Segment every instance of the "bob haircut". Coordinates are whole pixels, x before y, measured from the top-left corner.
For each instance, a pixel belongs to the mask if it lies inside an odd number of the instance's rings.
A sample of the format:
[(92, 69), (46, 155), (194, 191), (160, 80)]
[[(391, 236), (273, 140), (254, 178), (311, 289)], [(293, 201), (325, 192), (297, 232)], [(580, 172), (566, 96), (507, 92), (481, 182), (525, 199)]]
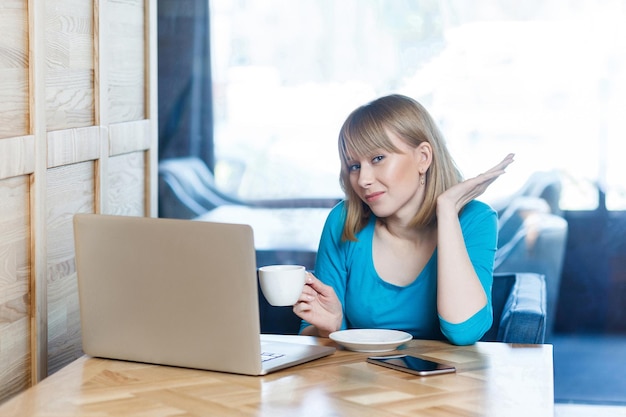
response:
[(427, 110), (414, 99), (401, 95), (389, 95), (377, 99), (354, 110), (345, 121), (339, 133), (338, 146), (341, 163), (340, 184), (346, 196), (346, 219), (342, 235), (342, 240), (356, 241), (356, 234), (364, 228), (372, 214), (370, 209), (359, 197), (352, 187), (349, 178), (348, 161), (355, 158), (368, 157), (382, 150), (394, 153), (401, 152), (392, 143), (386, 132), (392, 132), (411, 147), (416, 147), (425, 141), (432, 146), (432, 162), (425, 175), (425, 197), (423, 203), (410, 224), (415, 227), (428, 227), (436, 225), (436, 201), (438, 196), (452, 186), (462, 181), (462, 176), (448, 150), (443, 137)]

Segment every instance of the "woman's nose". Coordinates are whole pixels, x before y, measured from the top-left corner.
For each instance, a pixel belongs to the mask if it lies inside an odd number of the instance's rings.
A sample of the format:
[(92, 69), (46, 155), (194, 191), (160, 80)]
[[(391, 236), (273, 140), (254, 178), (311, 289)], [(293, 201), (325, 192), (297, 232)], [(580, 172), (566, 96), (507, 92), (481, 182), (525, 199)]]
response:
[(358, 185), (363, 188), (367, 188), (368, 187), (372, 184), (373, 180), (372, 170), (366, 166), (361, 166), (361, 169), (359, 170)]

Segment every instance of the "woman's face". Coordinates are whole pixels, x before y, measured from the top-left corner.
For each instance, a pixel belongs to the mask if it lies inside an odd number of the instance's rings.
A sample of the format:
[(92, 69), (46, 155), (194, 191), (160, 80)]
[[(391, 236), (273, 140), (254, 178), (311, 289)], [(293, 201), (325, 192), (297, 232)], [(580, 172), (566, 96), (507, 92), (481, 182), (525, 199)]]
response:
[(381, 149), (374, 152), (370, 155), (361, 156), (347, 161), (350, 185), (357, 194), (370, 208), (377, 217), (383, 218), (396, 216), (403, 219), (410, 220), (418, 210), (423, 200), (424, 187), (420, 185), (420, 171), (425, 172), (429, 163), (424, 161), (426, 155), (422, 152), (424, 143), (416, 148), (411, 147), (391, 132), (387, 132), (389, 139), (400, 152), (392, 152)]

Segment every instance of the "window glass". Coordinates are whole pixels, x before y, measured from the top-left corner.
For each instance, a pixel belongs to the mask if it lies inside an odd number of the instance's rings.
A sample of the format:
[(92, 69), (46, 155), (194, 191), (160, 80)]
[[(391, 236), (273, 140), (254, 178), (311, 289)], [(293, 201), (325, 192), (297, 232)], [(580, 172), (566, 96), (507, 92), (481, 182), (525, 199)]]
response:
[(216, 179), (223, 188), (244, 198), (324, 197), (342, 195), (338, 182), (339, 163), (335, 141), (342, 122), (352, 109), (379, 96), (392, 93), (408, 94), (423, 103), (436, 119), (461, 170), (468, 178), (489, 168), (510, 152), (516, 153), (516, 162), (486, 193), (486, 200), (502, 197), (521, 187), (534, 171), (556, 172), (563, 178), (562, 209), (596, 209), (599, 185), (607, 192), (607, 205), (613, 209), (626, 209), (626, 165), (621, 161), (626, 125), (626, 35), (623, 23), (626, 13), (624, 1), (536, 0), (521, 2), (499, 1), (426, 0), (413, 2), (373, 0), (214, 0), (210, 1), (215, 114)]

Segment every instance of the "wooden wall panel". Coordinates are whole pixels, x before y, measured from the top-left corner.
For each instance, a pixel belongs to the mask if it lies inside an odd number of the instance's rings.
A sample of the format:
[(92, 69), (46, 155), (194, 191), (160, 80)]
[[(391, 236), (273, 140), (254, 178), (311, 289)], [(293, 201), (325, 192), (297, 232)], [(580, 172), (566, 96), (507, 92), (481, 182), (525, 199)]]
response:
[(146, 150), (150, 149), (151, 143), (151, 139), (150, 132), (151, 126), (148, 120), (143, 120), (139, 121), (113, 124), (109, 125), (109, 155), (113, 156), (128, 153)]
[(0, 27), (2, 35), (0, 37), (0, 139), (8, 137), (21, 136), (29, 134), (29, 119), (28, 102), (29, 80), (27, 5), (25, 0), (1, 0), (0, 5)]
[(94, 201), (94, 184), (95, 170), (93, 162), (68, 165), (48, 170), (47, 217), (47, 237), (48, 259), (47, 266), (48, 346), (48, 373), (53, 373), (82, 354), (82, 348), (76, 274), (72, 220), (75, 213), (91, 213), (95, 212)]
[(106, 11), (103, 24), (107, 27), (102, 30), (106, 37), (106, 79), (109, 86), (107, 94), (107, 111), (109, 123), (115, 123), (146, 119), (146, 80), (145, 73), (147, 66), (145, 60), (136, 58), (145, 56), (146, 48), (145, 5), (143, 0), (105, 0)]
[(29, 386), (30, 382), (30, 345), (29, 260), (30, 234), (29, 225), (29, 176), (19, 176), (0, 181), (0, 342), (0, 387), (7, 387), (0, 391), (0, 401)]
[(157, 151), (156, 0), (0, 0), (0, 157), (0, 402), (59, 369), (82, 354), (82, 347), (74, 253), (72, 219), (76, 213), (100, 213), (141, 216), (156, 216)]
[(34, 136), (30, 135), (28, 136), (0, 139), (0, 179), (29, 174), (34, 171), (34, 148), (35, 150)]
[(94, 32), (93, 28), (94, 14), (93, 2), (81, 0), (46, 0), (46, 120), (47, 130), (51, 131), (76, 127), (90, 126), (94, 124), (95, 113), (94, 88)]
[(108, 214), (144, 216), (146, 212), (146, 192), (145, 175), (146, 165), (144, 151), (115, 156), (109, 158), (108, 181)]
[(95, 160), (100, 157), (102, 128), (97, 126), (84, 128), (63, 130), (51, 132), (47, 134), (47, 167), (50, 168), (91, 160)]

